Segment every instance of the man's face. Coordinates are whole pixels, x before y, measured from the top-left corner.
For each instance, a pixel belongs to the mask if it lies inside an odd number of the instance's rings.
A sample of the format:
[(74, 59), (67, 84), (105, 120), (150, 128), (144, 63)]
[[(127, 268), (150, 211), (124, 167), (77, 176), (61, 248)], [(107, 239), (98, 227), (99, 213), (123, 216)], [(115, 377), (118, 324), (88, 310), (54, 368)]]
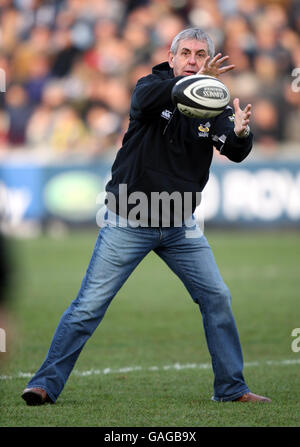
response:
[(170, 67), (173, 68), (174, 76), (187, 76), (196, 74), (202, 66), (205, 59), (208, 55), (208, 48), (207, 44), (208, 43), (193, 39), (180, 40), (177, 52), (175, 55), (169, 51), (169, 59), (168, 59)]

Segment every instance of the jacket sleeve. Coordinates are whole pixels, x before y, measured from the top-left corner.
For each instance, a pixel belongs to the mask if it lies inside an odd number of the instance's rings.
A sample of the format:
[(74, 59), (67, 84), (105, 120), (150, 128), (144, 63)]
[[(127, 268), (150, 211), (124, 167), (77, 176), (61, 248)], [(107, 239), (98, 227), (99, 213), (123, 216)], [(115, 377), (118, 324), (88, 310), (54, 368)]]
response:
[(171, 92), (173, 87), (178, 80), (182, 78), (182, 76), (175, 77), (170, 79), (161, 79), (157, 76), (153, 75), (149, 75), (139, 80), (133, 92), (131, 102), (131, 114), (133, 118), (138, 119), (150, 117), (169, 105), (171, 100)]
[(235, 135), (234, 130), (234, 115), (232, 107), (227, 107), (224, 112), (215, 118), (211, 133), (211, 137), (213, 141), (215, 147), (219, 150), (220, 154), (225, 155), (229, 159), (234, 162), (240, 162), (244, 160), (249, 154), (252, 148), (253, 138), (252, 132), (250, 132), (249, 136), (245, 138), (240, 138)]

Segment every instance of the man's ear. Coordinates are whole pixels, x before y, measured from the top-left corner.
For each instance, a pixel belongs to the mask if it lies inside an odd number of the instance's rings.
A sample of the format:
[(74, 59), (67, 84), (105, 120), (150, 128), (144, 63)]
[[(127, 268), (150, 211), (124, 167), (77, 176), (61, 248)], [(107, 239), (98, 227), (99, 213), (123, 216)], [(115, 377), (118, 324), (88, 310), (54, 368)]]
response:
[(175, 67), (174, 66), (174, 55), (169, 49), (168, 54), (168, 62), (171, 68)]

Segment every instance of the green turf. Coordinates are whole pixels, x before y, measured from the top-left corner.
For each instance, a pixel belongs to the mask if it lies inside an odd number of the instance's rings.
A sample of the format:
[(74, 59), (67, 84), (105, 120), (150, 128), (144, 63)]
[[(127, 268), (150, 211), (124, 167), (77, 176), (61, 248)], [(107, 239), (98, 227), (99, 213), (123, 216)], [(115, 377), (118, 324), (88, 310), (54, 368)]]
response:
[[(244, 353), (246, 381), (253, 392), (267, 395), (273, 399), (271, 404), (216, 403), (211, 401), (213, 376), (208, 353), (199, 310), (175, 275), (153, 254), (144, 259), (113, 301), (103, 321), (85, 347), (66, 386), (56, 404), (39, 407), (27, 407), (20, 395), (27, 382), (26, 378), (17, 376), (21, 373), (32, 373), (39, 367), (46, 353), (58, 320), (65, 309), (76, 294), (88, 263), (96, 236), (96, 231), (77, 232), (60, 239), (45, 236), (30, 240), (13, 241), (14, 255), (18, 262), (12, 311), (15, 330), (13, 346), (9, 343), (6, 354), (1, 353), (1, 360), (7, 360), (2, 366), (0, 375), (10, 377), (1, 380), (0, 423), (1, 427), (34, 426), (171, 427), (231, 427), (244, 426), (251, 427), (300, 426), (300, 352), (295, 353), (291, 350), (292, 330), (300, 326), (299, 288), (300, 284), (299, 265), (300, 242), (299, 233), (282, 231), (224, 232), (206, 230), (206, 235), (212, 247), (220, 269), (233, 295), (233, 308), (238, 327)], [(174, 369), (173, 364), (183, 365), (183, 369)], [(113, 370), (106, 374), (102, 373), (107, 367)], [(139, 369), (121, 371), (126, 367)], [(89, 371), (90, 375), (79, 374)]]

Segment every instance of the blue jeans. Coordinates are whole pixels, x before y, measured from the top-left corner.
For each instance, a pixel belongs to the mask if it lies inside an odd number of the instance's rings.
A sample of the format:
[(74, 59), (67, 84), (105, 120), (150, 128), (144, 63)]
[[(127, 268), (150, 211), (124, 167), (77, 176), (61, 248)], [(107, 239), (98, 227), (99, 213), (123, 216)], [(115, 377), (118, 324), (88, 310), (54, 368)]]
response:
[(219, 272), (210, 247), (205, 237), (197, 226), (192, 229), (185, 227), (155, 228), (106, 225), (100, 230), (90, 262), (77, 297), (63, 314), (56, 330), (47, 355), (42, 365), (28, 384), (28, 388), (37, 387), (45, 390), (54, 403), (65, 384), (84, 345), (102, 320), (110, 303), (123, 284), (144, 257), (152, 250), (165, 261), (172, 270), (182, 281), (194, 301), (200, 307), (208, 348), (211, 356), (214, 375), (214, 393), (213, 400), (222, 401), (234, 400), (249, 391), (242, 374), (243, 361), (239, 338), (231, 308), (231, 298), (230, 293)]

